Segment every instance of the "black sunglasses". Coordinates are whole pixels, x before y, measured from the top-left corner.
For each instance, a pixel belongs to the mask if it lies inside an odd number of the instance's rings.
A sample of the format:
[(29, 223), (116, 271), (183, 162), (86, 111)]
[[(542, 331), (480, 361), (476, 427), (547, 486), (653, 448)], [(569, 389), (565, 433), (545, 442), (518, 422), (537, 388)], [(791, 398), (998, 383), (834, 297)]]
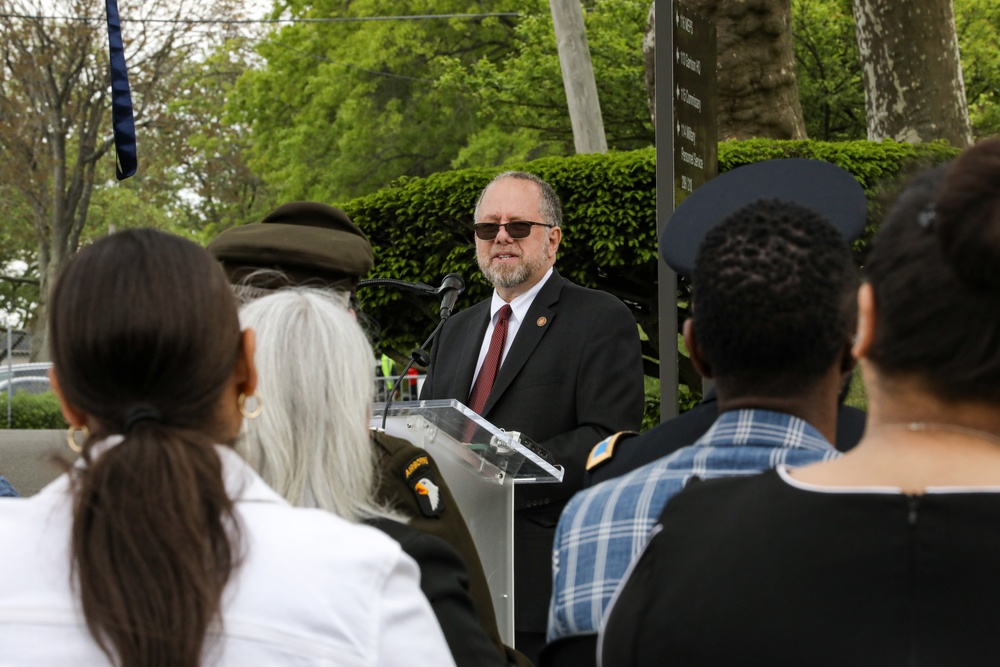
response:
[(550, 228), (555, 225), (542, 223), (526, 221), (515, 221), (501, 224), (497, 223), (477, 223), (473, 226), (477, 237), (482, 240), (494, 240), (498, 234), (501, 227), (505, 228), (508, 235), (513, 239), (519, 239), (528, 237), (533, 226), (540, 226)]

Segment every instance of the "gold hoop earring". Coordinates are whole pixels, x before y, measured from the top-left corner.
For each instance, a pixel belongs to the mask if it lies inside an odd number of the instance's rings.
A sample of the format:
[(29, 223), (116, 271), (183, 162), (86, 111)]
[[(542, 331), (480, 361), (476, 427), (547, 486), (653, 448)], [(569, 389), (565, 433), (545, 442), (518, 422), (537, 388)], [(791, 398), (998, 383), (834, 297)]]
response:
[(90, 436), (87, 426), (81, 427), (70, 426), (67, 431), (67, 440), (69, 448), (77, 454), (82, 453), (83, 446), (76, 442), (75, 435), (78, 431), (84, 432), (85, 440)]
[[(255, 393), (248, 397), (246, 394), (241, 392), (238, 398), (238, 407), (242, 416), (247, 419), (253, 419), (259, 416), (262, 411), (262, 401), (259, 394), (255, 392)], [(256, 402), (256, 406), (251, 410), (247, 410), (246, 403), (248, 398), (253, 398)]]

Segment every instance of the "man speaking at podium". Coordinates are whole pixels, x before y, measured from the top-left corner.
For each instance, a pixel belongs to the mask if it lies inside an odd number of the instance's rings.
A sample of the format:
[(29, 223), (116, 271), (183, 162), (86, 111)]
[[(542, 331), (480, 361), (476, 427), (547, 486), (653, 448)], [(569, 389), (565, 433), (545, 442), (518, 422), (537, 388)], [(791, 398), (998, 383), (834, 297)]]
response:
[(556, 463), (566, 468), (563, 483), (516, 486), (515, 493), (515, 647), (535, 660), (545, 638), (548, 599), (551, 591), (551, 550), (555, 526), (565, 503), (581, 487), (587, 454), (597, 442), (617, 431), (640, 429), (644, 395), (640, 343), (635, 319), (624, 303), (606, 293), (581, 287), (561, 277), (553, 267), (563, 233), (561, 203), (550, 185), (536, 176), (522, 172), (504, 172), (485, 187), (476, 206), (474, 227), (478, 265), (495, 290), (492, 297), (450, 317), (433, 347), (430, 368), (420, 399), (458, 399), (498, 427), (523, 433), (553, 455)]

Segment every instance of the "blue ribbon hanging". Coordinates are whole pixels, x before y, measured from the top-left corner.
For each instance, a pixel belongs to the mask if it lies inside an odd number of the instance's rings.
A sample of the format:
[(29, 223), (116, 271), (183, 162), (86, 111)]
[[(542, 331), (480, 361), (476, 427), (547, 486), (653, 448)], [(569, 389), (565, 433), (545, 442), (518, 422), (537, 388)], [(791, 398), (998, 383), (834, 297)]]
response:
[(107, 19), (109, 40), (110, 68), (112, 93), (112, 110), (113, 130), (116, 154), (116, 175), (119, 180), (123, 180), (135, 174), (137, 167), (136, 133), (120, 23), (117, 0), (106, 0)]

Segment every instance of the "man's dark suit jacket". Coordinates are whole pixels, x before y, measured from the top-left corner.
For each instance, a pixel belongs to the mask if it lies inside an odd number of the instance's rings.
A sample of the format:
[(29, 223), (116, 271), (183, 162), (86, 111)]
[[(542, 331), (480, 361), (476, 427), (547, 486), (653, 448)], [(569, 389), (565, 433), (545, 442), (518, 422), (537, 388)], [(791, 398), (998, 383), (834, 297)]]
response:
[[(566, 468), (562, 484), (517, 485), (515, 495), (515, 626), (518, 631), (545, 632), (551, 585), (551, 551), (555, 527), (565, 502), (582, 486), (585, 463), (590, 449), (606, 436), (621, 430), (637, 430), (641, 424), (644, 397), (641, 353), (636, 321), (626, 306), (612, 295), (574, 285), (554, 271), (533, 301), (503, 362), (481, 416), (506, 431), (520, 431), (554, 455), (556, 462)], [(453, 315), (444, 326), (432, 352), (430, 369), (421, 392), (420, 399), (456, 399), (467, 404), (480, 349), (490, 320), (490, 299)]]

